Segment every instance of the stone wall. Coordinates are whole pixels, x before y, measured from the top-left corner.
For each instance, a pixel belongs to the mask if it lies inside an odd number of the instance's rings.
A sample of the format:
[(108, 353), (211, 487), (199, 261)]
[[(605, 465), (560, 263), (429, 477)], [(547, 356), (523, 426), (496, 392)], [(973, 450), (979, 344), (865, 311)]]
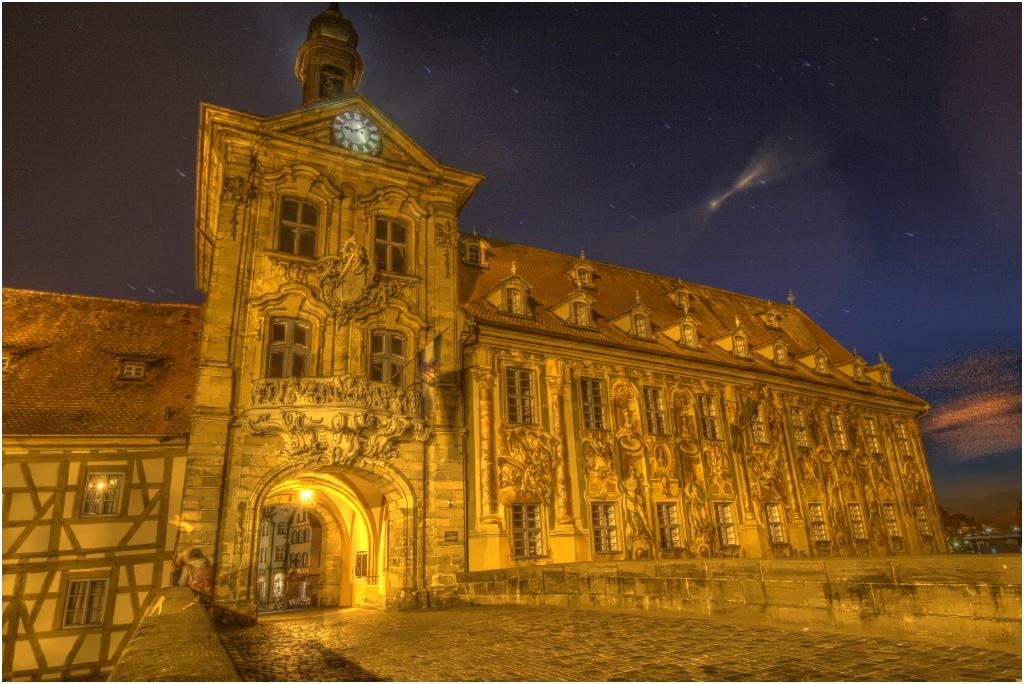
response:
[(801, 628), (897, 638), (913, 638), (1021, 652), (1021, 556), (930, 556), (897, 558), (794, 560), (699, 560), (556, 564), (460, 573), (460, 601), (471, 604), (522, 604), (593, 608), (668, 610), (690, 615), (748, 622), (763, 622)]
[(146, 615), (129, 641), (107, 681), (240, 681), (240, 677), (205, 611), (194, 599), (192, 591), (184, 587), (172, 587), (161, 590), (148, 608)]

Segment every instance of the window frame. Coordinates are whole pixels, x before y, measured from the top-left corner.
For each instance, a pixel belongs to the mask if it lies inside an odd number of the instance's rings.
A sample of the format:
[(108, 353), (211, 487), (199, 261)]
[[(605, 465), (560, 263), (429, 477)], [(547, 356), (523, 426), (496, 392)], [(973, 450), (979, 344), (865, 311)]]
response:
[(482, 266), (482, 248), (480, 244), (476, 242), (469, 242), (466, 246), (464, 262), (469, 265), (478, 266)]
[(663, 394), (660, 387), (652, 386), (643, 386), (644, 408), (646, 425), (648, 434), (659, 436), (668, 435), (667, 412)]
[(758, 401), (755, 413), (751, 418), (750, 428), (752, 441), (756, 444), (762, 445), (766, 445), (770, 444), (770, 437), (766, 420), (764, 414), (764, 401)]
[[(681, 346), (692, 349), (700, 348), (699, 337), (696, 326), (690, 323), (680, 323), (680, 340)], [(692, 334), (692, 341), (687, 339)]]
[[(373, 263), (377, 271), (398, 275), (407, 275), (412, 273), (409, 257), (411, 252), (410, 235), (412, 228), (407, 221), (389, 216), (377, 216), (374, 221), (373, 242)], [(396, 241), (393, 236), (393, 230), (394, 226), (400, 226), (404, 232), (404, 241), (400, 242)], [(394, 256), (397, 250), (402, 252), (402, 269), (398, 270), (394, 268)], [(379, 237), (379, 230), (382, 225), (386, 226), (386, 238)], [(383, 266), (382, 267), (380, 249), (384, 250)]]
[[(676, 502), (656, 502), (656, 515), (658, 523), (659, 547), (662, 551), (674, 551), (683, 549), (679, 510)], [(664, 515), (662, 511), (671, 511), (671, 515)]]
[[(507, 366), (504, 375), (505, 389), (505, 419), (508, 424), (537, 425), (535, 418), (536, 397), (533, 369), (517, 366)], [(523, 392), (525, 380), (525, 393)]]
[(893, 422), (894, 426), (894, 438), (898, 455), (903, 458), (909, 458), (912, 454), (909, 435), (904, 422), (898, 420)]
[(722, 441), (724, 438), (720, 423), (720, 413), (717, 401), (717, 396), (713, 394), (698, 394), (697, 401), (702, 435), (706, 440), (715, 441)]
[[(317, 203), (290, 195), (281, 196), (278, 211), (277, 230), (275, 244), (277, 252), (300, 258), (316, 259), (319, 252), (318, 245), (323, 207)], [(304, 207), (311, 206), (316, 213), (315, 223), (311, 224), (303, 222)], [(296, 217), (294, 221), (284, 218), (285, 207), (286, 203), (296, 203)], [(310, 244), (312, 248), (312, 254), (302, 253), (302, 235), (311, 235)], [(283, 242), (285, 228), (292, 230), (292, 244), (290, 248), (286, 248)]]
[[(314, 328), (310, 321), (304, 319), (281, 316), (272, 316), (269, 320), (266, 349), (264, 361), (264, 377), (268, 379), (283, 380), (313, 376), (313, 338)], [(281, 375), (272, 375), (272, 359), (275, 354), (282, 354)], [(304, 373), (300, 375), (294, 375), (295, 358), (304, 358)], [(305, 330), (306, 340), (305, 345), (295, 342), (295, 332), (298, 328)], [(285, 327), (284, 339), (279, 341), (274, 339), (276, 327), (282, 323)]]
[(805, 415), (802, 407), (796, 406), (789, 406), (790, 420), (790, 426), (793, 434), (795, 446), (799, 448), (811, 448), (810, 435)]
[(891, 539), (901, 539), (903, 535), (899, 524), (897, 508), (895, 502), (881, 502), (882, 517), (888, 534)]
[(631, 314), (632, 326), (632, 332), (633, 336), (643, 339), (654, 339), (653, 328), (650, 317), (645, 314), (638, 312)]
[[(390, 329), (378, 328), (370, 331), (369, 337), (368, 372), (367, 377), (372, 381), (402, 388), (409, 386), (410, 379), (407, 375), (411, 360), (408, 337), (404, 332)], [(402, 343), (404, 356), (398, 357), (393, 354), (394, 342), (399, 339)], [(374, 352), (375, 341), (378, 337), (382, 339), (381, 352)], [(379, 360), (382, 363), (378, 379), (376, 365)], [(401, 359), (401, 366), (395, 366), (395, 359)]]
[[(106, 623), (111, 578), (108, 573), (95, 573), (73, 574), (68, 573), (64, 580), (62, 609), (55, 616), (58, 630), (64, 630), (85, 629), (103, 627)], [(85, 585), (86, 591), (83, 596), (84, 600), (81, 608), (75, 608), (74, 612), (82, 612), (83, 622), (69, 622), (68, 617), (73, 596), (72, 590), (79, 585)], [(99, 595), (99, 606), (89, 607), (92, 603), (89, 599), (95, 595), (91, 590), (94, 583), (102, 583), (102, 591)], [(95, 620), (87, 622), (85, 620), (91, 612), (96, 610), (100, 612)]]
[(584, 429), (604, 431), (609, 430), (607, 405), (604, 389), (604, 379), (581, 376), (579, 380), (581, 420)]
[(732, 511), (732, 502), (714, 502), (716, 537), (721, 548), (733, 548), (739, 546), (735, 520)]
[[(125, 360), (121, 363), (118, 379), (132, 381), (140, 381), (144, 380), (147, 374), (149, 364), (141, 361)], [(132, 369), (130, 373), (128, 369)]]
[(919, 535), (924, 539), (931, 539), (935, 537), (932, 531), (931, 521), (928, 519), (926, 506), (922, 504), (914, 504), (914, 508), (915, 520)]
[(622, 551), (619, 547), (618, 520), (615, 502), (607, 501), (591, 501), (591, 518), (592, 540), (593, 549), (595, 554), (614, 554)]
[(854, 540), (859, 541), (864, 541), (868, 539), (866, 523), (864, 519), (863, 508), (859, 502), (850, 502), (847, 506), (849, 517), (851, 524), (851, 533)]
[(579, 327), (591, 328), (594, 327), (592, 311), (590, 305), (583, 301), (575, 300), (570, 303), (570, 324)]
[(769, 543), (773, 545), (784, 545), (788, 543), (785, 527), (785, 518), (781, 503), (777, 502), (767, 502), (764, 504), (765, 512), (765, 525)]
[[(128, 466), (104, 466), (98, 463), (95, 467), (83, 466), (76, 506), (76, 519), (83, 519), (110, 518), (123, 517), (130, 489), (129, 470)], [(115, 490), (119, 492), (116, 502), (116, 511), (87, 512), (86, 509), (90, 502), (89, 489), (89, 482), (92, 476), (105, 476), (115, 476), (120, 478), (121, 486)], [(106, 509), (106, 499), (105, 494), (101, 501), (101, 508)], [(105, 491), (112, 491), (104, 486)]]
[(829, 431), (833, 447), (837, 452), (846, 452), (850, 451), (849, 439), (846, 433), (846, 427), (843, 421), (843, 417), (841, 413), (837, 411), (833, 411), (828, 413), (828, 421)]
[(865, 416), (863, 420), (864, 428), (865, 442), (870, 454), (882, 454), (883, 450), (881, 438), (875, 418), (870, 416)]
[(824, 507), (824, 503), (818, 502), (808, 502), (808, 522), (810, 526), (811, 541), (815, 543), (824, 543), (830, 541), (827, 518)]
[(527, 560), (546, 557), (544, 546), (544, 530), (541, 506), (537, 503), (514, 503), (509, 508), (509, 532), (514, 560)]
[(526, 314), (524, 303), (525, 297), (523, 290), (521, 288), (513, 286), (506, 286), (504, 289), (504, 295), (503, 299), (504, 307), (503, 309), (505, 313), (522, 316)]

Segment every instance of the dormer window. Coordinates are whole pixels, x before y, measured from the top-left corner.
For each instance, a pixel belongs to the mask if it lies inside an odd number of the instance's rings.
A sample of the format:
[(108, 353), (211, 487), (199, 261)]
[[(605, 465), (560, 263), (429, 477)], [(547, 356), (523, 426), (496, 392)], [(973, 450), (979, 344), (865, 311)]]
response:
[(520, 315), (524, 315), (523, 298), (522, 291), (514, 287), (509, 287), (505, 289), (505, 312)]
[(698, 335), (695, 326), (691, 324), (682, 324), (681, 329), (681, 339), (684, 345), (690, 347), (698, 347)]
[(577, 280), (581, 288), (582, 287), (593, 287), (592, 274), (587, 268), (579, 268), (577, 271)]
[(742, 358), (750, 358), (750, 353), (746, 336), (743, 334), (736, 334), (733, 338), (733, 355)]
[(2, 371), (6, 373), (11, 366), (12, 362), (12, 356), (7, 353), (3, 353), (2, 358)]
[(889, 386), (891, 383), (891, 371), (883, 369), (879, 373), (879, 383), (883, 386)]
[(472, 265), (481, 265), (481, 249), (479, 244), (475, 243), (471, 243), (466, 246), (465, 261), (466, 263)]
[(586, 303), (577, 301), (572, 303), (571, 308), (571, 324), (579, 326), (588, 327), (592, 326), (590, 310)]
[(490, 246), (485, 240), (477, 235), (475, 232), (469, 236), (461, 236), (460, 241), (460, 245), (463, 263), (469, 265), (484, 268), (488, 268), (487, 255), (487, 251)]
[(140, 380), (144, 379), (146, 370), (146, 364), (142, 362), (130, 361), (124, 361), (121, 366), (120, 379), (129, 380)]
[(773, 346), (773, 360), (776, 365), (783, 366), (789, 365), (789, 360), (788, 351), (785, 345), (781, 342), (776, 342)]
[(652, 338), (650, 320), (645, 314), (637, 313), (632, 316), (633, 322), (633, 334), (638, 337), (647, 338)]
[(865, 370), (863, 364), (859, 362), (855, 362), (853, 365), (853, 377), (854, 381), (861, 383), (867, 382), (865, 375)]
[(814, 371), (819, 374), (825, 375), (829, 375), (829, 364), (827, 355), (822, 351), (817, 351), (814, 356)]
[(764, 314), (764, 321), (766, 326), (771, 329), (778, 330), (780, 326), (780, 321), (779, 313), (772, 307), (770, 307)]

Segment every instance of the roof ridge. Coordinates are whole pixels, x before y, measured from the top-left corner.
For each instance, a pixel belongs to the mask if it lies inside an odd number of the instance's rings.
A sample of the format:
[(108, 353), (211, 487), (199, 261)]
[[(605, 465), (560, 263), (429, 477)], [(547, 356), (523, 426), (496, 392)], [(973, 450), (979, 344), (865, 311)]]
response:
[(70, 297), (84, 299), (98, 300), (145, 306), (178, 307), (201, 309), (202, 304), (193, 304), (181, 302), (157, 302), (141, 300), (137, 300), (95, 295), (85, 295), (74, 293), (57, 292), (9, 287), (2, 287), (3, 293), (23, 293), (56, 297)]

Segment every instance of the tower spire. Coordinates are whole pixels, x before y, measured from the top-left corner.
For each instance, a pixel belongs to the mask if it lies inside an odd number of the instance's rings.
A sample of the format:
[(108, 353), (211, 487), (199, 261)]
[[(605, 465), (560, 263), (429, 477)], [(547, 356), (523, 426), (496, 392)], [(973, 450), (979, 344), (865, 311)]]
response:
[(332, 2), (326, 10), (311, 20), (305, 41), (298, 51), (295, 67), (295, 74), (302, 84), (303, 104), (308, 105), (352, 95), (358, 88), (364, 68), (362, 59), (357, 51), (358, 36), (350, 21), (342, 16), (338, 3)]

